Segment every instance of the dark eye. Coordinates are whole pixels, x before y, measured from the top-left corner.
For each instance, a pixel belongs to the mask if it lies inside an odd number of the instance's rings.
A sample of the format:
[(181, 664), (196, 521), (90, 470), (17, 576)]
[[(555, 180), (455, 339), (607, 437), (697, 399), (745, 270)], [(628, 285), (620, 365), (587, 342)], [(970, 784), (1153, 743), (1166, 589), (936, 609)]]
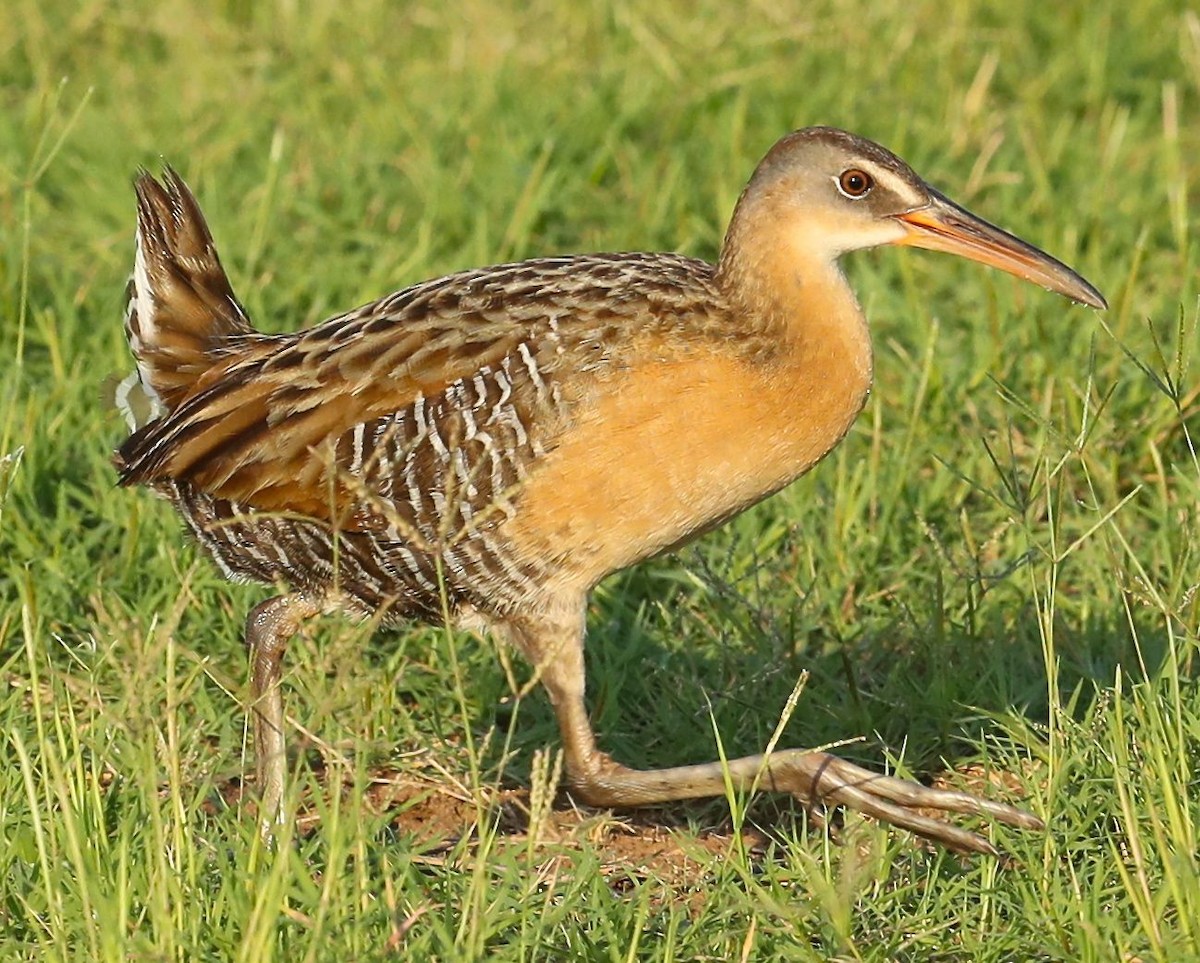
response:
[(853, 198), (859, 198), (867, 194), (874, 187), (874, 180), (870, 175), (860, 169), (850, 169), (843, 172), (838, 179), (839, 189), (847, 196)]

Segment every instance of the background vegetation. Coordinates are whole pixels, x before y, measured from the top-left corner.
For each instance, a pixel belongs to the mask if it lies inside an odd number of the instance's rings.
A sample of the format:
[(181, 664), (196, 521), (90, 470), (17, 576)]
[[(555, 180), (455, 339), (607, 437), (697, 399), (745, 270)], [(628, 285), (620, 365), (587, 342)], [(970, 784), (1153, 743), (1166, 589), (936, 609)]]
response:
[[(701, 2), (238, 2), (10, 0), (0, 21), (0, 855), (0, 957), (6, 959), (1183, 960), (1200, 958), (1197, 629), (1199, 463), (1196, 188), (1200, 167), (1200, 18), (1182, 2), (955, 4), (901, 0)], [(1023, 801), (1050, 823), (1046, 834), (994, 831), (1011, 860), (963, 859), (851, 817), (835, 843), (787, 802), (736, 799), (630, 815), (549, 810), (555, 728), (544, 698), (492, 644), (424, 628), (384, 633), (329, 619), (289, 652), (288, 711), (305, 738), (294, 796), (304, 832), (265, 852), (236, 790), (245, 769), (243, 617), (262, 589), (224, 584), (161, 502), (115, 488), (109, 455), (125, 428), (100, 400), (105, 376), (129, 369), (120, 320), (132, 252), (132, 171), (170, 161), (199, 191), (238, 292), (263, 328), (291, 330), (410, 282), (461, 267), (568, 250), (664, 249), (713, 258), (734, 199), (760, 155), (786, 130), (831, 122), (885, 142), (953, 197), (1078, 266), (1113, 305), (1103, 316), (974, 265), (925, 253), (879, 251), (847, 264), (876, 333), (877, 388), (853, 435), (813, 474), (686, 552), (617, 576), (598, 590), (591, 610), (590, 695), (605, 747), (623, 761), (657, 766), (761, 749), (803, 671), (810, 674), (782, 743), (801, 746), (857, 739), (848, 755)]]

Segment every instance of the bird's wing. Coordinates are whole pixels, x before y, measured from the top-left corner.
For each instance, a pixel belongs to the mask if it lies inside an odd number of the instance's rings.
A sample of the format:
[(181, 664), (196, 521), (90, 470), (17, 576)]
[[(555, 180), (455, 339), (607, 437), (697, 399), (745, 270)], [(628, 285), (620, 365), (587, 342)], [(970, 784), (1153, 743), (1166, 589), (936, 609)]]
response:
[[(192, 390), (171, 412), (132, 435), (117, 453), (122, 484), (183, 481), (218, 498), (261, 510), (301, 513), (353, 529), (379, 525), (351, 474), (364, 475), (364, 439), (379, 441), (379, 427), (389, 419), (425, 417), (436, 434), (438, 412), (454, 411), (460, 432), (474, 430), (473, 406), (508, 406), (508, 436), (523, 439), (528, 458), (542, 451), (535, 434), (547, 430), (563, 407), (564, 374), (601, 371), (621, 362), (621, 348), (657, 319), (683, 311), (700, 299), (694, 286), (708, 286), (712, 268), (703, 262), (674, 256), (634, 254), (544, 259), (449, 276), (409, 288), (291, 337), (251, 336), (230, 340), (227, 357), (198, 379)], [(395, 471), (394, 459), (386, 459), (382, 469)], [(366, 465), (379, 474), (378, 461)]]

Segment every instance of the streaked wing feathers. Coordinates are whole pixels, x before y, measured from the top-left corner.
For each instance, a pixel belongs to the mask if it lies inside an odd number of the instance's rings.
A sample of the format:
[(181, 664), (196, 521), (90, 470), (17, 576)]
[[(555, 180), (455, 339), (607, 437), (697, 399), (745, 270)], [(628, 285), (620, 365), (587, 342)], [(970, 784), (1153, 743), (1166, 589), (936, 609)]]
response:
[[(342, 439), (358, 425), (409, 409), (510, 360), (515, 389), (531, 403), (565, 366), (579, 373), (620, 362), (621, 350), (639, 330), (684, 315), (699, 298), (710, 299), (711, 265), (676, 256), (635, 254), (546, 259), (449, 276), (409, 288), (291, 337), (252, 336), (204, 376), (172, 412), (133, 435), (118, 452), (123, 485), (169, 479), (186, 481), (209, 494), (263, 510), (294, 512), (329, 520), (345, 528), (371, 528), (380, 522), (338, 473)], [(538, 381), (537, 393), (525, 382)]]

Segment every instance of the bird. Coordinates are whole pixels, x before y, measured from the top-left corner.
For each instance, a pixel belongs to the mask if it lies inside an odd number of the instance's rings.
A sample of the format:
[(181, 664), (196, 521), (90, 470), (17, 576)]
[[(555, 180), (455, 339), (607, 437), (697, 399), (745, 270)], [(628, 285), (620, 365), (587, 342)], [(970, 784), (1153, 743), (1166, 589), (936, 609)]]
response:
[(325, 612), (400, 624), (424, 622), (491, 634), (530, 662), (549, 698), (561, 735), (566, 787), (573, 798), (597, 807), (633, 807), (754, 789), (789, 794), (815, 811), (850, 808), (955, 850), (999, 855), (995, 845), (959, 817), (981, 817), (1022, 829), (1045, 828), (1039, 817), (1007, 804), (872, 771), (822, 751), (780, 749), (744, 758), (655, 770), (629, 768), (600, 750), (585, 703), (586, 600), (602, 578), (696, 539), (811, 470), (843, 439), (868, 398), (874, 368), (867, 320), (839, 264), (842, 254), (889, 244), (949, 252), (999, 269), (1098, 310), (1108, 307), (1100, 291), (1064, 263), (970, 212), (930, 186), (895, 154), (872, 141), (832, 127), (809, 127), (786, 134), (763, 157), (736, 202), (716, 263), (672, 253), (610, 253), (544, 257), (464, 271), (415, 284), (295, 333), (259, 333), (230, 285), (199, 203), (174, 169), (135, 177), (138, 231), (124, 328), (136, 366), (124, 388), (144, 395), (149, 409), (114, 455), (120, 486), (144, 486), (171, 503), (195, 539), (228, 578), (282, 588), (252, 609), (246, 622), (260, 830), (269, 839), (283, 819), (287, 764), (281, 678), (285, 649), (303, 624)]

